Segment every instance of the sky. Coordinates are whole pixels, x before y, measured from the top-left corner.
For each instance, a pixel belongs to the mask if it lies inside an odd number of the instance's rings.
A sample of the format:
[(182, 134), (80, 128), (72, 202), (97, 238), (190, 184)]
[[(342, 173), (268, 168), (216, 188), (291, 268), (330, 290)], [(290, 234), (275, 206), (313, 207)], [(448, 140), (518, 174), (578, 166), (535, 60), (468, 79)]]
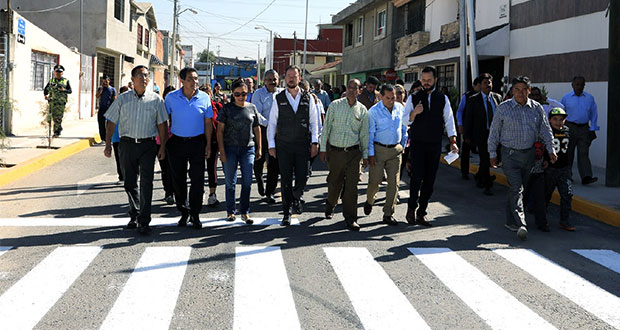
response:
[[(183, 44), (193, 44), (195, 54), (207, 48), (208, 37), (211, 37), (209, 49), (215, 53), (219, 50), (220, 56), (256, 59), (260, 44), (260, 56), (264, 59), (266, 52), (266, 43), (269, 39), (269, 32), (255, 29), (256, 25), (261, 25), (284, 38), (292, 38), (295, 30), (299, 39), (303, 39), (304, 33), (305, 11), (305, 0), (224, 0), (220, 1), (206, 0), (179, 0), (180, 11), (186, 8), (195, 9), (199, 14), (193, 14), (190, 10), (186, 11), (179, 16), (179, 32)], [(309, 0), (308, 21), (308, 39), (315, 39), (318, 34), (317, 23), (331, 23), (332, 16), (348, 6), (355, 0)], [(159, 30), (172, 30), (173, 12), (173, 0), (143, 0), (152, 2)]]

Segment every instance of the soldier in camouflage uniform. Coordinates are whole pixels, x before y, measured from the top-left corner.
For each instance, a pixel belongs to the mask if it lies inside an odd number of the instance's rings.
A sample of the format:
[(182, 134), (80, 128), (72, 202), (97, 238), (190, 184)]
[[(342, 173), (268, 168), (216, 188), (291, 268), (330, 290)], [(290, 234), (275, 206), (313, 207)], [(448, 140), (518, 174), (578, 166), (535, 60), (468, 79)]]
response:
[(58, 137), (62, 130), (62, 126), (61, 126), (67, 100), (67, 94), (71, 94), (72, 90), (69, 81), (63, 77), (64, 68), (61, 64), (54, 66), (54, 76), (47, 84), (44, 89), (44, 94), (45, 98), (49, 103), (49, 107), (53, 122), (53, 137)]

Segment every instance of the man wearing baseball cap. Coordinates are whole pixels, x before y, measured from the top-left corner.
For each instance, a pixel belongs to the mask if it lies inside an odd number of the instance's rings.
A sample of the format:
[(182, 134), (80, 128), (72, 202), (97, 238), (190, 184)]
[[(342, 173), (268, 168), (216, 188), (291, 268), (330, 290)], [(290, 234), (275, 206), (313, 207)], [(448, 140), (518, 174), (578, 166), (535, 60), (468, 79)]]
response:
[(63, 77), (64, 67), (58, 64), (54, 67), (54, 75), (47, 84), (44, 89), (44, 96), (49, 104), (49, 111), (50, 111), (53, 123), (53, 137), (56, 137), (60, 136), (63, 127), (61, 126), (67, 100), (67, 95), (72, 93), (72, 90), (69, 81)]

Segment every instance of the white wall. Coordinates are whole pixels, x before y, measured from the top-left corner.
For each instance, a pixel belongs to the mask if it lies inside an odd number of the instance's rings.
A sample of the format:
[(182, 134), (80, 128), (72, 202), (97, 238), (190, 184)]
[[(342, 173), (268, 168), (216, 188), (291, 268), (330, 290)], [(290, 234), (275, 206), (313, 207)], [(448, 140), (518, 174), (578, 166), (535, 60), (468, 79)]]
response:
[[(39, 28), (26, 19), (26, 44), (16, 42), (15, 35), (11, 36), (12, 53), (11, 58), (15, 66), (10, 75), (10, 94), (14, 102), (14, 110), (12, 114), (12, 134), (20, 134), (29, 129), (40, 127), (44, 133), (40, 123), (42, 122), (41, 105), (46, 103), (42, 91), (31, 90), (32, 83), (31, 55), (33, 50), (59, 55), (59, 63), (65, 67), (64, 77), (70, 81), (73, 93), (68, 96), (67, 109), (64, 118), (73, 119), (78, 118), (78, 106), (80, 62), (80, 56)], [(14, 19), (15, 32), (17, 30), (17, 20), (20, 15), (16, 12)]]
[[(593, 95), (598, 107), (598, 118), (597, 123), (601, 130), (597, 132), (597, 139), (593, 141), (590, 150), (590, 158), (593, 166), (604, 168), (606, 167), (607, 142), (607, 117), (608, 95), (608, 82), (587, 82), (586, 84), (585, 91)], [(558, 101), (560, 101), (563, 95), (573, 90), (572, 89), (570, 82), (562, 83), (541, 83), (533, 82), (532, 85), (540, 87), (544, 86), (548, 92), (548, 96)]]

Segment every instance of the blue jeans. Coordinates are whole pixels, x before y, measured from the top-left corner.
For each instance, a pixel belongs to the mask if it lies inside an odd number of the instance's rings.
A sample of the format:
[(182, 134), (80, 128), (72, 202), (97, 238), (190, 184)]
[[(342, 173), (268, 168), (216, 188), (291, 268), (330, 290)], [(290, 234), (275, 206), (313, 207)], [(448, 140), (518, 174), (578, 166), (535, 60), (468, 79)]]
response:
[(236, 206), (235, 193), (235, 189), (237, 181), (237, 166), (240, 165), (241, 171), (241, 178), (242, 186), (240, 200), (240, 214), (249, 214), (250, 204), (249, 202), (252, 179), (252, 173), (255, 154), (254, 147), (225, 146), (226, 161), (223, 165), (226, 187), (226, 204), (227, 214), (235, 214)]

